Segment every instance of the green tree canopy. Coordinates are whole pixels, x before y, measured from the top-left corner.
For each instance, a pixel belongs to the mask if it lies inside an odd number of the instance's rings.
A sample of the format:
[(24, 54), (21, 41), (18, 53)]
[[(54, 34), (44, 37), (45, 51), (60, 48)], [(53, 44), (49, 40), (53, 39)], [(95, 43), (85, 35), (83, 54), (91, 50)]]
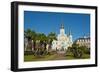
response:
[(42, 41), (51, 42), (55, 39), (56, 41), (57, 37), (56, 39), (56, 33), (52, 32), (50, 32), (47, 36), (43, 33), (38, 33), (33, 30), (29, 29), (28, 29), (24, 31), (25, 38), (26, 37), (30, 39), (35, 41), (38, 40)]

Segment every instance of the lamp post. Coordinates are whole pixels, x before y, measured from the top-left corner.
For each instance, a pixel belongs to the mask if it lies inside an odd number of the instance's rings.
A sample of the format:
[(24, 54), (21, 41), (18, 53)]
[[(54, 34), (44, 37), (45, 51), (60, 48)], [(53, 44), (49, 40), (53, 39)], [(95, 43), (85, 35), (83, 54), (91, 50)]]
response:
[(34, 51), (33, 43), (33, 39), (32, 42), (32, 51)]

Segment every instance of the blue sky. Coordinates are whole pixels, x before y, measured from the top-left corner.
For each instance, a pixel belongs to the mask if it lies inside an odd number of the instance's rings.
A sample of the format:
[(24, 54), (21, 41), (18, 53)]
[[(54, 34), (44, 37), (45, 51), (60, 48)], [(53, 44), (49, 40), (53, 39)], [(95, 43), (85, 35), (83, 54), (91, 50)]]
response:
[(66, 34), (68, 34), (69, 30), (70, 29), (72, 33), (73, 39), (74, 40), (78, 38), (84, 36), (82, 35), (86, 35), (90, 34), (90, 15), (88, 14), (70, 13), (65, 13), (49, 12), (44, 12), (28, 11), (24, 11), (24, 30), (25, 30), (29, 29), (34, 30), (39, 33), (41, 33), (41, 32), (47, 35), (47, 34), (51, 32), (56, 32), (54, 33), (59, 34), (60, 31), (60, 27), (63, 22), (64, 25), (64, 29), (65, 27)]

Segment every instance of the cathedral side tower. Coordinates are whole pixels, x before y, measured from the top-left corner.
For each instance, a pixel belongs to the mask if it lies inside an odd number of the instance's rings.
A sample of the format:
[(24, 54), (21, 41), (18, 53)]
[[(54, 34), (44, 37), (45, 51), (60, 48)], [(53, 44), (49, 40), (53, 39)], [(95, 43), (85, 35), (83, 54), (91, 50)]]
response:
[(72, 33), (71, 35), (71, 30), (70, 30), (68, 35), (69, 39), (69, 45), (71, 46), (73, 44)]

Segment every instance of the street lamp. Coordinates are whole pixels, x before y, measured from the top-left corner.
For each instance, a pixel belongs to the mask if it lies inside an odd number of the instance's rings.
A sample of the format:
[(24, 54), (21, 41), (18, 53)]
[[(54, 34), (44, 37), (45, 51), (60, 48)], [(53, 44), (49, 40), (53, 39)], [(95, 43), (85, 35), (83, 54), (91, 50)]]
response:
[(33, 43), (33, 39), (32, 42), (32, 51), (34, 51)]

